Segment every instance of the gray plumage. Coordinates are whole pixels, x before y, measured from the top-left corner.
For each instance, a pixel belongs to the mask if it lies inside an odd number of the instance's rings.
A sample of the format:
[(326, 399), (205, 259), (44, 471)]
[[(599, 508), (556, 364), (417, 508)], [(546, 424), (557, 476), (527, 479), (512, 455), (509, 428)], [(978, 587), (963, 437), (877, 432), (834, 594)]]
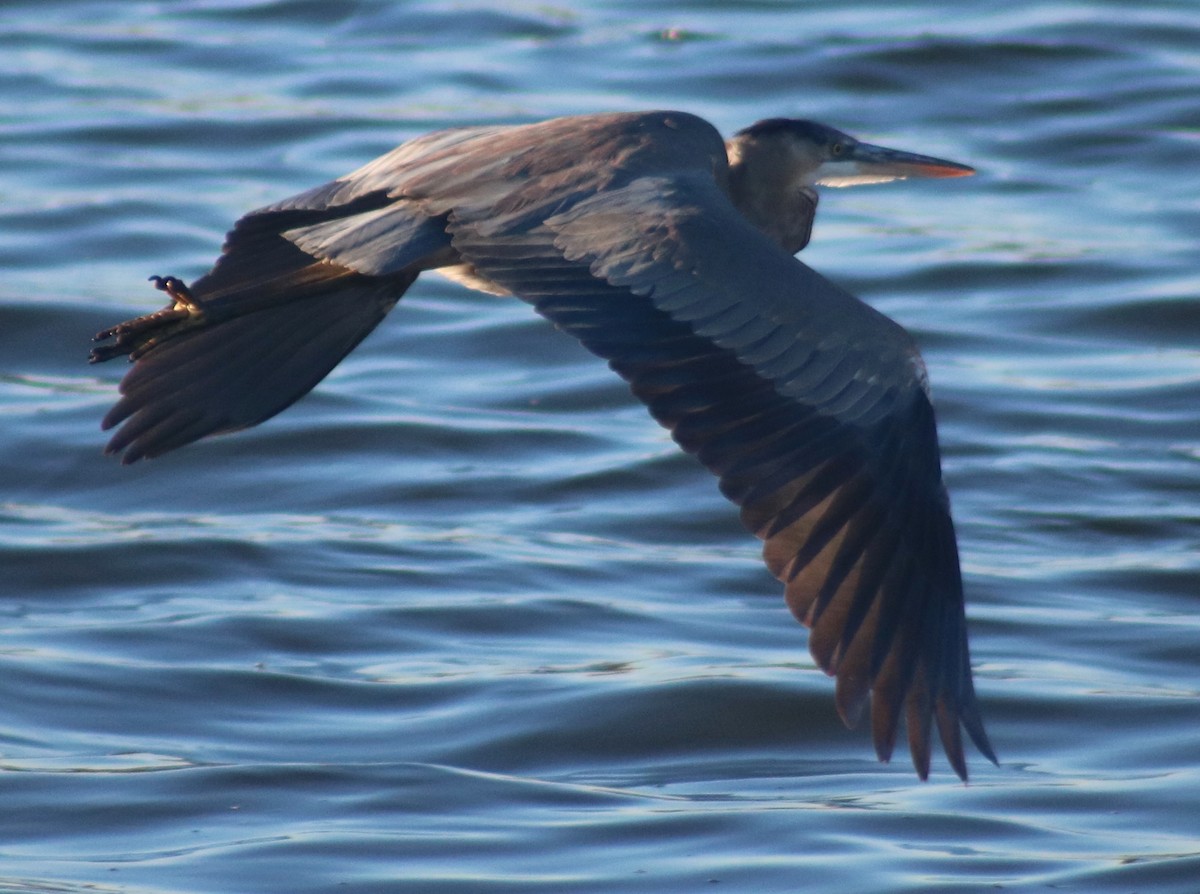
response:
[(682, 112), (650, 112), (564, 118), (524, 126), (461, 128), (416, 138), (346, 177), (246, 215), (236, 224), (215, 267), (189, 287), (173, 278), (155, 278), (172, 300), (167, 309), (100, 332), (93, 362), (128, 353), (135, 362), (103, 427), (120, 426), (107, 447), (128, 462), (159, 455), (208, 435), (259, 424), (307, 393), (375, 327), (422, 271), (436, 269), (475, 288), (519, 297), (610, 364), (680, 444), (714, 473), (749, 529), (763, 540), (766, 565), (785, 584), (788, 606), (811, 630), (810, 647), (818, 665), (836, 677), (837, 710), (852, 725), (868, 703), (877, 754), (889, 758), (903, 714), (914, 764), (923, 779), (928, 772), (934, 720), (954, 771), (966, 779), (961, 729), (994, 761), (973, 694), (957, 547), (941, 473), (935, 423), (919, 352), (905, 330), (792, 257), (809, 239), (820, 185), (848, 185), (914, 176), (960, 176), (972, 170), (952, 162), (871, 146), (817, 123), (776, 118), (757, 123), (725, 142), (708, 122)]

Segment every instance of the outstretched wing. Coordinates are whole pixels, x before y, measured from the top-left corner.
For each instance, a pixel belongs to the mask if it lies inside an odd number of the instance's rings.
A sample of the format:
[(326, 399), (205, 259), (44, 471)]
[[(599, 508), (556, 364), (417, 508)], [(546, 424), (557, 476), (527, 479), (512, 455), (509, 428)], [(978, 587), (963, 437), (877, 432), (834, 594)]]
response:
[(496, 141), (520, 127), (447, 130), (412, 140), (347, 176), (243, 216), (233, 228), (214, 267), (189, 288), (170, 277), (172, 303), (165, 310), (123, 323), (99, 334), (92, 362), (129, 354), (135, 363), (120, 385), (122, 396), (102, 421), (103, 429), (119, 426), (106, 451), (121, 454), (125, 463), (167, 452), (206, 436), (256, 425), (288, 407), (317, 384), (377, 325), (423, 269), (454, 261), (444, 219), (429, 215), (405, 195), (405, 182), (460, 165), (464, 157), (483, 174), (506, 156), (495, 154)]
[[(116, 326), (99, 336), (114, 340), (93, 350), (93, 362), (128, 353), (136, 361), (121, 383), (121, 397), (101, 423), (105, 430), (121, 424), (105, 450), (123, 454), (123, 463), (160, 455), (208, 435), (254, 426), (283, 410), (312, 389), (378, 324), (417, 277), (421, 260), (450, 246), (442, 222), (430, 220), (379, 191), (350, 195), (336, 182), (282, 204), (249, 213), (236, 223), (213, 269), (188, 287), (169, 277), (176, 306), (185, 302), (192, 312), (171, 309)], [(282, 234), (300, 227), (335, 229), (345, 221), (376, 217), (382, 212), (403, 220), (390, 226), (392, 239), (387, 255), (397, 263), (392, 269), (366, 274), (351, 265), (330, 262), (304, 251)]]
[[(434, 184), (417, 178), (408, 186), (434, 214), (446, 214), (455, 250), (482, 275), (522, 298), (611, 364), (681, 445), (720, 477), (723, 493), (740, 506), (746, 526), (765, 541), (765, 562), (786, 585), (788, 606), (812, 630), (811, 649), (820, 666), (837, 677), (837, 706), (852, 724), (870, 697), (874, 743), (881, 758), (890, 757), (902, 714), (917, 772), (927, 775), (933, 719), (954, 769), (966, 778), (961, 729), (993, 760), (972, 685), (956, 539), (941, 474), (935, 422), (919, 354), (906, 331), (778, 248), (731, 206), (711, 165), (713, 146), (695, 133), (691, 153), (660, 154), (653, 136), (608, 168), (531, 186), (528, 181), (464, 172)], [(662, 115), (638, 118), (643, 131), (680, 130), (680, 121)], [(605, 181), (592, 190), (580, 188), (582, 177)]]

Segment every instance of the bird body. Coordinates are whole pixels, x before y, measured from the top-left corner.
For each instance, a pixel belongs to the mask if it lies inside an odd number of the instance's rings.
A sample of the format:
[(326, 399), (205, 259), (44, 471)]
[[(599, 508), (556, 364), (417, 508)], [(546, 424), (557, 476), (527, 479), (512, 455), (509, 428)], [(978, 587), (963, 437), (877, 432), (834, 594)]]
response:
[(819, 186), (972, 173), (953, 162), (873, 147), (816, 122), (768, 118), (724, 141), (712, 125), (688, 113), (666, 111), (582, 116), (514, 126), (466, 127), (418, 137), (340, 179), (248, 214), (235, 225), (214, 268), (189, 287), (172, 277), (154, 279), (172, 300), (165, 309), (100, 332), (93, 362), (128, 353), (135, 362), (103, 427), (120, 426), (107, 447), (127, 462), (164, 453), (205, 436), (259, 424), (307, 393), (374, 328), (424, 270), (437, 270), (475, 289), (519, 297), (610, 364), (680, 444), (714, 473), (749, 529), (763, 540), (767, 566), (784, 584), (791, 611), (812, 629), (809, 645), (819, 665), (837, 678), (837, 709), (852, 724), (869, 702), (875, 750), (887, 760), (904, 714), (914, 764), (923, 779), (928, 773), (933, 720), (955, 771), (966, 778), (961, 729), (994, 761), (978, 712), (970, 671), (960, 570), (923, 362), (905, 330), (793, 257), (809, 241)]

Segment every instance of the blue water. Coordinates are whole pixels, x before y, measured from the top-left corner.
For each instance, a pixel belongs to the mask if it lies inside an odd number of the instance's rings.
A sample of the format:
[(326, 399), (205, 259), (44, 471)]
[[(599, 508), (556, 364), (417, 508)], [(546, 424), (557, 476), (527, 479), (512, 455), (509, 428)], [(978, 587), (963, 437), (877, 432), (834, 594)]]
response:
[[(0, 891), (9, 892), (411, 892), (980, 891), (1200, 891), (1200, 347), (1200, 14), (1193, 0), (1005, 4), (692, 2), (663, 3), (29, 2), (0, 9)], [(311, 396), (266, 426), (125, 469), (101, 455), (99, 423), (124, 368), (84, 362), (94, 330), (161, 305), (148, 274), (199, 275), (241, 213), (342, 174), (406, 138), (443, 126), (656, 106), (696, 111), (728, 131), (775, 114), (817, 118), (871, 140), (971, 163), (973, 178), (828, 193), (805, 260), (912, 329), (929, 363), (964, 562), (977, 686), (1000, 767), (973, 755), (971, 784), (959, 784), (938, 754), (930, 783), (919, 783), (904, 759), (877, 765), (865, 731), (845, 731), (776, 584), (707, 473), (676, 449), (605, 366), (519, 304), (423, 279), (386, 323)]]

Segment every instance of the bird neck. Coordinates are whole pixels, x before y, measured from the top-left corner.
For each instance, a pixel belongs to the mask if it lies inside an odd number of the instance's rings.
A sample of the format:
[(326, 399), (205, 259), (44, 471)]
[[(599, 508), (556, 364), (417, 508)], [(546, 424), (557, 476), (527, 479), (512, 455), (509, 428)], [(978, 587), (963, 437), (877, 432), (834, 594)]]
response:
[(787, 171), (789, 166), (784, 158), (771, 157), (776, 147), (765, 147), (755, 142), (736, 137), (726, 143), (729, 165), (729, 185), (731, 201), (750, 222), (790, 254), (798, 252), (808, 243), (818, 200), (814, 187), (791, 182), (781, 172)]

